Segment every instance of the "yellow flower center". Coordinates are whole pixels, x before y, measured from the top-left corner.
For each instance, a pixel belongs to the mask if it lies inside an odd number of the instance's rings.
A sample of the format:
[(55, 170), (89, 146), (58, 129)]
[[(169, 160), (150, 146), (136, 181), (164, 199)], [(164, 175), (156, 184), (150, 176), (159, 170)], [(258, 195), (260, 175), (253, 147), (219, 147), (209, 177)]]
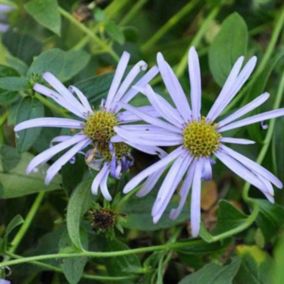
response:
[[(123, 143), (113, 143), (114, 150), (115, 154), (117, 160), (120, 160), (122, 157), (127, 155), (130, 154), (131, 150), (129, 146), (127, 144)], [(99, 143), (97, 149), (98, 151), (105, 160), (110, 161), (112, 160), (112, 155), (110, 151), (109, 146), (105, 144)]]
[(184, 129), (183, 133), (184, 141), (183, 143), (185, 148), (188, 149), (191, 154), (196, 157), (206, 157), (210, 156), (219, 148), (221, 135), (217, 132), (214, 124), (208, 123), (204, 117), (199, 121), (193, 121), (187, 124), (187, 125)]
[(92, 139), (94, 143), (95, 142), (104, 144), (108, 144), (111, 138), (115, 133), (113, 129), (114, 127), (118, 125), (118, 122), (116, 117), (113, 113), (105, 111), (98, 111), (93, 114), (89, 116), (87, 120), (85, 125), (84, 130), (85, 135)]

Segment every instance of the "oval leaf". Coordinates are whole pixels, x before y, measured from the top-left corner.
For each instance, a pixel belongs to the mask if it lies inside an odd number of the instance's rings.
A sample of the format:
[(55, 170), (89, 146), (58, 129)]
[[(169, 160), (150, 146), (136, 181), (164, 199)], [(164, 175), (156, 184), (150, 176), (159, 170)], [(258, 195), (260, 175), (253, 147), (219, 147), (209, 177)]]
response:
[[(60, 188), (61, 179), (57, 175), (53, 180), (48, 186), (44, 185), (43, 180), (44, 173), (47, 167), (45, 165), (41, 166), (41, 170), (37, 172), (26, 175), (25, 171), (28, 164), (34, 156), (28, 153), (22, 153), (18, 159), (18, 157), (15, 159), (17, 150), (11, 147), (10, 146), (10, 150), (3, 155), (2, 147), (0, 153), (0, 199), (3, 198), (5, 199), (19, 197), (38, 192), (45, 191), (50, 191), (55, 190)], [(7, 167), (7, 161), (10, 162), (9, 167)], [(15, 161), (11, 165), (11, 159)]]
[(91, 187), (92, 179), (88, 178), (79, 184), (75, 189), (69, 201), (67, 208), (67, 228), (70, 239), (77, 248), (81, 249), (83, 248), (80, 235), (80, 225), (83, 214), (89, 209), (92, 200)]
[(31, 0), (24, 6), (26, 10), (38, 23), (57, 34), (60, 35), (61, 23), (61, 19), (59, 11), (58, 6), (57, 0)]
[[(38, 117), (43, 117), (44, 115), (44, 108), (42, 104), (37, 100), (33, 98), (29, 97), (25, 97), (21, 102), (17, 110), (17, 112), (16, 123), (20, 123), (20, 122)], [(38, 138), (40, 134), (41, 130), (41, 128), (33, 128), (25, 130), (19, 132), (16, 137), (17, 137), (16, 141), (17, 149), (21, 152), (27, 151), (35, 142)]]
[(42, 74), (47, 71), (51, 72), (61, 80), (64, 81), (68, 80), (78, 73), (86, 66), (90, 59), (90, 55), (83, 50), (69, 51), (65, 51), (55, 48), (56, 49), (51, 49), (44, 52), (34, 59), (33, 63), (28, 71), (28, 76), (34, 73), (38, 74)]
[(233, 13), (233, 14), (226, 18), (223, 23), (220, 30), (209, 49), (209, 66), (215, 80), (220, 86), (222, 86), (228, 75), (233, 65), (238, 57), (245, 54), (247, 49), (248, 39), (248, 31), (247, 26), (245, 22), (241, 16), (237, 13)]

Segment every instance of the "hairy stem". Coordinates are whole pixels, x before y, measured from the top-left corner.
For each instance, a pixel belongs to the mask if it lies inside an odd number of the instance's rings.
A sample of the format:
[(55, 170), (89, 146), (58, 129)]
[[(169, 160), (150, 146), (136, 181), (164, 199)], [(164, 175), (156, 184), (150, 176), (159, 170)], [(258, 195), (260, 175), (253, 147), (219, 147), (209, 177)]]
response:
[[(132, 279), (136, 277), (135, 275), (127, 276), (112, 276), (94, 275), (93, 275), (85, 273), (82, 276), (82, 278), (87, 279), (100, 281), (104, 282), (107, 281), (124, 281), (130, 279)], [(49, 264), (37, 261), (34, 261), (29, 264), (33, 265), (47, 269), (51, 271), (54, 271), (60, 273), (64, 273), (62, 269), (56, 266)], [(15, 254), (9, 253), (8, 255), (12, 258), (18, 259), (22, 259), (23, 257), (20, 256)]]
[(110, 252), (101, 252), (83, 251), (76, 253), (63, 253), (40, 255), (36, 256), (24, 257), (20, 259), (16, 259), (8, 261), (4, 261), (0, 264), (0, 268), (2, 267), (11, 266), (19, 264), (50, 259), (70, 258), (77, 257), (103, 258), (114, 257), (141, 253), (157, 251), (173, 249), (181, 248), (186, 247), (188, 250), (191, 246), (194, 249), (198, 243), (203, 242), (200, 240), (190, 240), (188, 241), (172, 243), (168, 243), (161, 245), (151, 246), (132, 249), (118, 251)]

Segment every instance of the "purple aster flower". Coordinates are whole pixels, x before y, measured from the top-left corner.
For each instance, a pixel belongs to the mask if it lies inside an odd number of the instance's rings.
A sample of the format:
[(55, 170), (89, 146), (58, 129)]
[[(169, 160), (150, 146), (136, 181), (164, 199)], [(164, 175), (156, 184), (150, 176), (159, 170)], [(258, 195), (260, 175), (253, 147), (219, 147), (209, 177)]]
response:
[[(127, 103), (136, 95), (138, 91), (132, 88), (132, 84), (142, 70), (144, 72), (148, 65), (143, 61), (139, 61), (129, 72), (123, 80), (130, 57), (128, 53), (124, 52), (118, 64), (106, 99), (102, 101), (100, 108), (94, 112), (87, 98), (79, 89), (74, 86), (67, 88), (53, 75), (48, 72), (43, 75), (44, 80), (52, 87), (52, 89), (38, 83), (34, 87), (35, 91), (53, 100), (77, 117), (77, 119), (52, 117), (36, 118), (19, 123), (15, 128), (16, 132), (29, 128), (40, 127), (54, 127), (72, 129), (77, 129), (77, 133), (73, 135), (61, 135), (54, 138), (51, 142), (52, 146), (32, 159), (27, 168), (27, 173), (35, 171), (39, 165), (45, 163), (64, 150), (70, 149), (50, 166), (46, 174), (45, 183), (48, 184), (60, 170), (64, 164), (73, 159), (75, 155), (91, 145), (92, 149), (86, 152), (86, 161), (89, 166), (99, 171), (92, 184), (92, 192), (97, 195), (99, 187), (105, 199), (111, 200), (107, 185), (107, 180), (109, 175), (119, 179), (121, 172), (125, 171), (132, 165), (133, 161), (130, 152), (130, 147), (124, 143), (123, 139), (114, 144), (110, 141), (111, 137), (115, 134), (113, 128), (119, 125), (140, 120), (140, 118), (127, 111), (123, 111), (118, 102)], [(145, 86), (158, 72), (158, 68), (154, 66), (138, 80), (136, 84), (141, 87)], [(143, 147), (143, 151), (152, 154), (163, 154), (163, 151), (154, 146)], [(154, 115), (155, 109), (150, 106), (139, 107), (140, 111)], [(139, 149), (139, 143), (130, 143), (130, 145)]]
[(242, 68), (244, 57), (240, 57), (234, 65), (219, 95), (215, 101), (206, 117), (201, 116), (201, 79), (199, 61), (196, 51), (193, 47), (189, 51), (189, 76), (191, 87), (191, 104), (188, 103), (186, 96), (177, 78), (160, 52), (157, 56), (158, 67), (165, 85), (174, 104), (174, 107), (148, 85), (141, 90), (147, 97), (161, 117), (154, 117), (128, 105), (124, 105), (125, 109), (138, 116), (150, 125), (143, 128), (139, 125), (127, 125), (115, 127), (116, 133), (132, 144), (143, 143), (145, 147), (154, 146), (176, 146), (177, 148), (159, 161), (144, 170), (127, 183), (124, 189), (124, 193), (128, 193), (142, 183), (144, 179), (148, 178), (138, 193), (139, 196), (143, 196), (152, 190), (163, 173), (169, 168), (160, 188), (152, 210), (153, 223), (159, 221), (175, 191), (179, 188), (180, 201), (178, 207), (170, 211), (170, 218), (177, 218), (181, 211), (191, 189), (191, 219), (192, 235), (197, 237), (200, 227), (200, 206), (201, 182), (205, 179), (212, 179), (212, 160), (214, 156), (235, 173), (260, 190), (270, 202), (274, 201), (272, 184), (279, 188), (283, 187), (282, 182), (265, 168), (225, 145), (226, 144), (252, 144), (256, 142), (242, 138), (224, 137), (227, 131), (284, 115), (284, 109), (278, 109), (242, 118), (246, 114), (263, 104), (269, 97), (269, 93), (263, 93), (246, 105), (221, 120), (217, 119), (248, 79), (256, 65), (256, 57), (252, 57)]
[(3, 279), (0, 279), (0, 284), (11, 284), (11, 282), (7, 280)]

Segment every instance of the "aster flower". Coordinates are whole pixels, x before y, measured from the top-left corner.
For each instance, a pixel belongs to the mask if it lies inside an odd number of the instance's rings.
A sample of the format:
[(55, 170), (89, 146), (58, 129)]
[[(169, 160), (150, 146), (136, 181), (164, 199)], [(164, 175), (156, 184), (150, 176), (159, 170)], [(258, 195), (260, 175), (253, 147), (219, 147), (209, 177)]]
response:
[(0, 284), (11, 284), (11, 282), (7, 280), (3, 279), (0, 279)]
[[(106, 99), (101, 102), (101, 106), (97, 111), (93, 110), (87, 98), (79, 89), (74, 86), (67, 88), (53, 75), (48, 72), (43, 75), (44, 80), (52, 87), (52, 89), (38, 83), (34, 87), (35, 91), (51, 99), (74, 115), (78, 117), (77, 119), (52, 117), (36, 118), (19, 123), (15, 128), (16, 132), (29, 128), (40, 127), (52, 127), (72, 129), (79, 131), (73, 135), (61, 135), (54, 138), (51, 142), (53, 146), (38, 155), (32, 159), (27, 168), (27, 174), (36, 170), (39, 165), (45, 163), (64, 150), (70, 149), (50, 166), (46, 174), (45, 183), (48, 184), (65, 164), (73, 158), (78, 153), (87, 148), (92, 148), (86, 152), (86, 162), (93, 168), (99, 171), (92, 184), (92, 192), (97, 195), (99, 187), (105, 199), (111, 200), (107, 185), (107, 180), (109, 175), (119, 179), (121, 172), (126, 171), (132, 164), (132, 159), (129, 146), (124, 143), (123, 138), (120, 143), (113, 144), (109, 141), (114, 134), (113, 127), (141, 119), (127, 111), (123, 111), (118, 102), (128, 103), (138, 92), (130, 87), (141, 71), (145, 71), (148, 65), (143, 61), (139, 61), (128, 73), (123, 80), (130, 57), (128, 53), (124, 52), (118, 64)], [(158, 72), (157, 66), (154, 66), (138, 80), (136, 84), (141, 87), (145, 86)], [(154, 146), (143, 147), (143, 151), (152, 154), (163, 154), (163, 151)], [(154, 109), (150, 106), (139, 107), (139, 110), (153, 115)], [(129, 144), (139, 149), (139, 143)]]
[[(127, 183), (123, 191), (127, 193), (135, 188), (150, 176), (139, 191), (137, 196), (143, 196), (152, 190), (163, 173), (169, 168), (159, 190), (152, 209), (152, 215), (154, 224), (159, 221), (175, 191), (179, 189), (180, 202), (177, 208), (171, 210), (169, 218), (177, 218), (181, 211), (191, 190), (191, 219), (192, 235), (197, 236), (200, 229), (200, 210), (201, 182), (205, 179), (212, 179), (212, 158), (216, 157), (232, 171), (257, 188), (272, 202), (274, 193), (272, 184), (279, 188), (283, 187), (282, 182), (265, 168), (225, 145), (226, 144), (252, 144), (256, 142), (247, 139), (228, 137), (224, 136), (227, 131), (284, 115), (284, 109), (278, 109), (242, 118), (246, 114), (263, 104), (269, 97), (269, 93), (263, 93), (246, 105), (220, 120), (218, 118), (248, 79), (256, 65), (256, 57), (252, 57), (242, 68), (244, 57), (238, 58), (231, 71), (219, 95), (215, 101), (206, 117), (201, 116), (201, 76), (198, 56), (195, 49), (191, 48), (188, 55), (189, 67), (189, 77), (191, 86), (190, 105), (179, 82), (171, 68), (160, 53), (157, 56), (158, 67), (164, 83), (173, 102), (174, 107), (161, 96), (153, 91), (149, 85), (139, 90), (145, 94), (162, 118), (153, 117), (140, 111), (129, 105), (124, 105), (125, 109), (138, 116), (149, 124), (149, 128), (141, 129), (140, 125), (122, 126), (115, 127), (115, 132), (129, 143), (135, 144), (139, 141), (147, 147), (152, 146), (173, 146), (178, 147), (159, 161), (144, 170)], [(153, 126), (159, 129), (151, 131)], [(131, 127), (131, 134), (128, 132)]]

